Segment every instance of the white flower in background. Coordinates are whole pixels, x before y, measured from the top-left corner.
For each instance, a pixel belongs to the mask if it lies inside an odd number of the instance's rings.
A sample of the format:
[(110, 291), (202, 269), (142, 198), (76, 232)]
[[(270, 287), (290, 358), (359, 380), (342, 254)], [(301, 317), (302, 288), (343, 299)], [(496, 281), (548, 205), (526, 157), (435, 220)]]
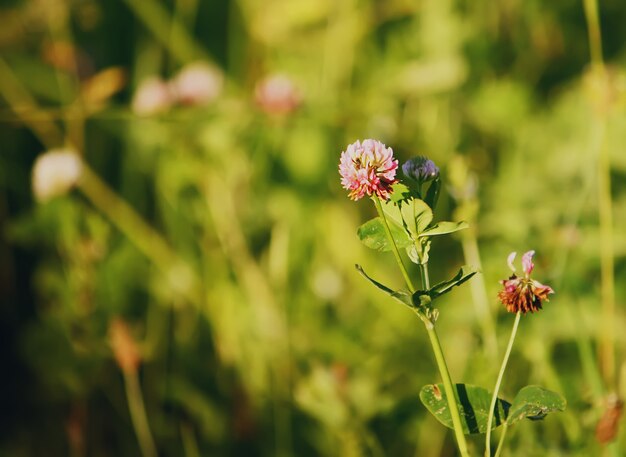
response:
[(171, 92), (176, 102), (186, 105), (207, 105), (218, 97), (222, 91), (223, 81), (223, 76), (220, 70), (206, 63), (201, 62), (197, 62), (185, 66), (169, 83)]
[(38, 201), (43, 202), (48, 200), (56, 196), (62, 195), (69, 191), (77, 182), (81, 175), (83, 168), (82, 161), (79, 155), (71, 149), (55, 149), (46, 152), (37, 158), (33, 167), (32, 178), (33, 193)]
[(159, 77), (153, 76), (142, 81), (134, 94), (132, 102), (132, 108), (133, 112), (139, 115), (151, 115), (163, 112), (168, 110), (172, 104), (172, 96), (168, 84)]
[(293, 111), (300, 105), (301, 99), (300, 95), (293, 81), (288, 76), (281, 74), (274, 74), (263, 79), (257, 83), (255, 91), (255, 98), (257, 103), (263, 111), (269, 114), (281, 115), (289, 113)]

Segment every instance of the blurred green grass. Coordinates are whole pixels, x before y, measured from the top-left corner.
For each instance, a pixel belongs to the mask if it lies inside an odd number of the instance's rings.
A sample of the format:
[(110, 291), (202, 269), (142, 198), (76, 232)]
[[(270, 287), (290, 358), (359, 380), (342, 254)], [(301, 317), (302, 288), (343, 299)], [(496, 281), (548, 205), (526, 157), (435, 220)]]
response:
[[(402, 279), (391, 258), (382, 258), (359, 244), (355, 229), (375, 212), (367, 203), (349, 201), (339, 183), (337, 165), (340, 151), (356, 138), (377, 138), (393, 148), (401, 162), (417, 154), (429, 155), (441, 168), (446, 188), (436, 218), (470, 220), (472, 231), (456, 239), (433, 241), (432, 279), (450, 277), (477, 241), (483, 270), (477, 286), (459, 288), (441, 305), (440, 333), (454, 380), (491, 386), (498, 370), (488, 346), (487, 319), (496, 322), (500, 355), (512, 321), (495, 299), (509, 251), (537, 250), (537, 276), (557, 291), (542, 313), (525, 317), (501, 394), (508, 399), (524, 384), (540, 384), (566, 395), (569, 410), (538, 423), (523, 423), (510, 433), (507, 456), (617, 455), (626, 444), (623, 431), (612, 450), (604, 450), (593, 435), (611, 389), (624, 398), (624, 312), (626, 235), (625, 73), (626, 9), (618, 0), (601, 2), (600, 15), (609, 78), (598, 81), (590, 70), (587, 31), (582, 3), (420, 1), (177, 1), (15, 0), (0, 7), (0, 218), (0, 268), (2, 359), (0, 446), (1, 455), (140, 455), (121, 377), (107, 337), (110, 322), (119, 315), (128, 323), (143, 359), (139, 374), (150, 427), (160, 455), (323, 455), (454, 456), (454, 438), (425, 411), (417, 396), (422, 385), (438, 380), (425, 335), (415, 317), (367, 284), (354, 269), (355, 262), (385, 283), (400, 287)], [(89, 165), (162, 239), (195, 279), (157, 251), (142, 248), (142, 228), (78, 190), (43, 204), (36, 204), (31, 193), (30, 171), (39, 152), (71, 142)], [(205, 106), (176, 106), (153, 116), (137, 116), (129, 106), (143, 79), (156, 74), (168, 81), (185, 65), (201, 59), (222, 70), (225, 80), (221, 94)], [(610, 159), (616, 313), (617, 385), (604, 385), (596, 354), (607, 324), (602, 319), (600, 247), (605, 240), (598, 218), (599, 158), (604, 149)], [(270, 113), (255, 93), (264, 77), (279, 73), (290, 77), (298, 91), (299, 106), (282, 114)], [(103, 79), (116, 87), (99, 100), (84, 89), (103, 69), (122, 68), (126, 80)], [(483, 440), (472, 438), (478, 454)]]

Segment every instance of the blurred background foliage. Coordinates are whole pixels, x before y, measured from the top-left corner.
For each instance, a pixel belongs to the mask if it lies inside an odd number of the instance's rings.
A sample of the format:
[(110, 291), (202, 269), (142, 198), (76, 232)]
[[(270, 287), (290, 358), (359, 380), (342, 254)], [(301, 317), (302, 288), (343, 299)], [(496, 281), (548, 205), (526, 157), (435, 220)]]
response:
[[(450, 456), (455, 454), (453, 436), (430, 416), (417, 398), (422, 385), (439, 381), (425, 333), (416, 317), (370, 286), (353, 269), (356, 261), (384, 283), (400, 288), (403, 281), (391, 257), (370, 252), (357, 241), (356, 228), (375, 213), (372, 204), (348, 201), (336, 171), (340, 151), (356, 139), (377, 138), (393, 148), (400, 162), (421, 153), (440, 165), (445, 188), (436, 218), (470, 221), (472, 227), (455, 238), (436, 239), (430, 256), (434, 281), (446, 279), (464, 262), (480, 266), (483, 273), (445, 299), (438, 324), (454, 380), (492, 387), (512, 320), (495, 300), (499, 280), (506, 277), (508, 252), (537, 249), (536, 277), (557, 290), (541, 314), (525, 316), (501, 394), (509, 400), (524, 384), (539, 384), (566, 395), (569, 411), (548, 417), (543, 423), (525, 422), (509, 433), (507, 456), (618, 455), (626, 440), (616, 429), (626, 388), (624, 349), (626, 254), (626, 8), (622, 0), (603, 0), (599, 7), (605, 65), (592, 66), (583, 2), (410, 0), (5, 0), (0, 7), (0, 355), (0, 454), (13, 456), (198, 455), (251, 456)], [(39, 153), (68, 146), (82, 155), (90, 177), (69, 194), (38, 204), (31, 191), (31, 169)], [(213, 72), (213, 92), (205, 99), (140, 106), (139, 90), (148, 77), (168, 81), (191, 63), (203, 62)], [(597, 428), (599, 421), (615, 438), (610, 447)], [(480, 453), (482, 438), (474, 437), (475, 455)]]

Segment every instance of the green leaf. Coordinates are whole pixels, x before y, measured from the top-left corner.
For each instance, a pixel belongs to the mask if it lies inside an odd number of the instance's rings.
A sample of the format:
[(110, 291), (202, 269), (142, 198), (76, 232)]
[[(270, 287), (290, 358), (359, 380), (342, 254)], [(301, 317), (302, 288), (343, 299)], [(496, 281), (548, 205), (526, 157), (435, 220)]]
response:
[(441, 186), (441, 180), (438, 176), (432, 183), (429, 188), (424, 199), (427, 205), (434, 211), (437, 203)]
[(390, 200), (389, 201), (397, 203), (403, 201), (410, 199), (414, 196), (415, 192), (405, 185), (399, 182), (392, 185), (392, 192), (390, 196)]
[(539, 386), (526, 386), (519, 391), (512, 404), (507, 418), (507, 424), (510, 425), (525, 418), (532, 420), (539, 420), (544, 418), (548, 413), (558, 411), (564, 411), (566, 407), (566, 401), (564, 397), (557, 393), (543, 388)]
[(425, 202), (419, 199), (411, 198), (409, 199), (400, 201), (397, 203), (392, 202), (391, 200), (384, 203), (383, 210), (388, 220), (392, 220), (397, 225), (406, 229), (412, 238), (417, 239), (421, 232), (427, 229), (433, 218), (432, 211)]
[[(390, 251), (392, 246), (386, 232), (384, 222), (380, 217), (376, 217), (360, 226), (357, 230), (357, 234), (362, 242), (369, 248), (380, 251)], [(399, 249), (410, 246), (413, 242), (404, 229), (391, 221), (388, 220), (390, 230), (396, 244)]]
[(412, 217), (415, 225), (415, 235), (420, 236), (425, 231), (426, 231), (431, 222), (433, 218), (433, 214), (432, 210), (423, 200), (413, 199), (412, 204), (408, 210), (403, 212), (404, 215), (406, 212), (408, 217)]
[(428, 263), (429, 259), (429, 253), (431, 245), (431, 241), (427, 239), (423, 239), (418, 241), (421, 247), (421, 258), (415, 243), (412, 245), (407, 247), (406, 250), (408, 256), (413, 263), (418, 264), (423, 264)]
[(432, 236), (446, 234), (451, 233), (465, 229), (469, 227), (468, 223), (463, 221), (457, 222), (442, 221), (435, 224), (419, 233), (419, 237), (428, 236)]
[(411, 295), (407, 292), (403, 291), (395, 291), (388, 287), (378, 282), (365, 273), (365, 272), (361, 266), (355, 263), (355, 267), (359, 272), (363, 276), (379, 289), (383, 291), (392, 297), (408, 307), (413, 308), (413, 303)]
[[(466, 434), (486, 433), (492, 393), (481, 387), (458, 383), (455, 386), (458, 400), (457, 404), (459, 409), (463, 431)], [(428, 384), (422, 388), (420, 394), (420, 399), (424, 405), (437, 420), (447, 427), (452, 429), (453, 425), (445, 392), (442, 384)], [(492, 430), (502, 424), (507, 417), (507, 413), (511, 405), (504, 400), (498, 399), (492, 425)]]
[(463, 265), (454, 277), (449, 280), (439, 283), (435, 285), (429, 290), (431, 298), (434, 299), (444, 294), (449, 292), (453, 287), (461, 285), (475, 275), (478, 271), (472, 266), (468, 265)]
[(428, 290), (418, 290), (413, 295), (413, 301), (416, 307), (421, 302), (420, 297), (424, 295), (428, 295), (433, 300), (451, 291), (452, 288), (462, 284), (468, 280), (478, 272), (474, 267), (465, 264), (454, 277), (449, 280), (436, 284)]
[(401, 209), (401, 205), (404, 205), (405, 201), (395, 202), (391, 200), (382, 203), (383, 212), (388, 222), (402, 228), (406, 231), (402, 213)]

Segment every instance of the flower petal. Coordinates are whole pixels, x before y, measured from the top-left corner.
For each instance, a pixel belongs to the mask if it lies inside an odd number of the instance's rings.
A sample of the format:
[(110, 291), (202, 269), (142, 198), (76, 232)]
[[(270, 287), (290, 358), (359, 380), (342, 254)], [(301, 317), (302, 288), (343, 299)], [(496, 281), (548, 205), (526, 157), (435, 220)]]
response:
[(357, 141), (347, 146), (346, 150), (341, 155), (339, 169), (342, 186), (349, 191), (349, 197), (354, 200), (358, 200), (366, 195), (370, 196), (375, 195), (384, 200), (388, 200), (392, 190), (391, 186), (396, 182), (396, 171), (398, 167), (398, 161), (394, 159), (392, 149), (387, 147), (379, 141), (371, 139), (367, 139), (362, 142)]
[(524, 273), (528, 276), (529, 276), (534, 268), (534, 264), (532, 261), (533, 255), (534, 257), (535, 251), (531, 250), (527, 252), (522, 256), (522, 264)]
[(517, 252), (511, 252), (507, 258), (507, 263), (510, 269), (514, 272), (516, 271), (516, 269), (513, 263), (516, 257)]

